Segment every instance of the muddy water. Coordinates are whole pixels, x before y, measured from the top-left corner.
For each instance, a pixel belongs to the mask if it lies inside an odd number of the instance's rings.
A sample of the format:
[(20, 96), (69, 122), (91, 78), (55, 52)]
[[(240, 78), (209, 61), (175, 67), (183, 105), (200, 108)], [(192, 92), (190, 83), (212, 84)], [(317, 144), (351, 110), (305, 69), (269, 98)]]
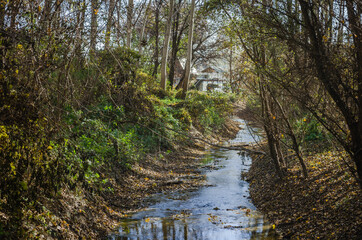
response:
[[(211, 149), (205, 157), (213, 160), (206, 164), (208, 169), (214, 169), (206, 171), (207, 186), (192, 192), (178, 192), (167, 195), (163, 194), (157, 194), (147, 200), (151, 205), (147, 210), (135, 213), (129, 218), (124, 220), (120, 223), (119, 232), (109, 237), (110, 239), (165, 240), (171, 239), (176, 240), (192, 240), (196, 239), (209, 240), (266, 239), (277, 239), (274, 231), (271, 226), (257, 210), (250, 200), (249, 190), (249, 184), (241, 179), (242, 172), (247, 172), (251, 163), (251, 159), (247, 154), (232, 150)], [(255, 141), (251, 132), (246, 126), (244, 122), (240, 120), (243, 129), (238, 133), (237, 137), (229, 142), (233, 144), (238, 143), (251, 143)]]

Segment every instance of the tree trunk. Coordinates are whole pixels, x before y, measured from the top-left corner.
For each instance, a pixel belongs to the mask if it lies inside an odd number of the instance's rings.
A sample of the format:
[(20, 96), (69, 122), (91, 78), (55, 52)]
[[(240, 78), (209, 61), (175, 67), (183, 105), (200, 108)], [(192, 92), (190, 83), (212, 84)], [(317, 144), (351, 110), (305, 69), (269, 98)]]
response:
[(300, 164), (302, 168), (303, 175), (304, 179), (308, 177), (308, 173), (304, 160), (300, 151), (298, 142), (293, 130), (293, 129), (287, 116), (282, 106), (279, 101), (275, 98), (274, 99), (274, 100), (276, 103), (286, 124), (288, 131), (288, 135), (291, 137), (293, 149), (296, 154)]
[(113, 14), (115, 7), (115, 0), (110, 0), (109, 2), (109, 6), (107, 22), (106, 28), (105, 41), (105, 49), (109, 49), (110, 39), (111, 34), (111, 30), (113, 19)]
[(176, 14), (174, 22), (172, 29), (172, 42), (171, 57), (170, 61), (169, 80), (171, 88), (173, 88), (174, 82), (175, 69), (175, 65), (177, 57), (178, 47), (178, 37), (179, 23), (180, 11), (176, 11), (178, 10), (175, 8), (180, 8), (181, 4), (181, 0), (179, 0), (178, 5), (177, 7), (175, 6), (174, 12), (175, 10)]
[(96, 48), (97, 30), (97, 25), (98, 27), (97, 20), (97, 15), (99, 10), (98, 7), (98, 0), (91, 0), (91, 22), (90, 41), (90, 53), (94, 53)]
[[(338, 24), (337, 41), (338, 44), (342, 44), (343, 40), (343, 35), (344, 23), (341, 21), (339, 21)], [(345, 11), (344, 2), (344, 0), (340, 0), (339, 11), (339, 19), (343, 19), (343, 15)]]
[(166, 27), (165, 37), (163, 47), (161, 65), (161, 83), (160, 85), (162, 89), (166, 90), (166, 84), (167, 80), (166, 77), (167, 73), (166, 66), (167, 68), (168, 55), (168, 51), (169, 43), (171, 32), (171, 26), (172, 18), (174, 7), (174, 0), (170, 0), (169, 13), (167, 20)]
[(40, 23), (41, 21), (41, 27), (45, 30), (43, 31), (47, 31), (47, 30), (50, 24), (50, 18), (51, 12), (52, 0), (45, 0), (44, 5), (43, 11), (42, 13)]
[(189, 80), (190, 82), (191, 66), (192, 59), (193, 43), (193, 38), (194, 20), (195, 0), (192, 0), (190, 12), (190, 18), (189, 29), (188, 38), (187, 53), (187, 57), (185, 69), (185, 76), (183, 82), (183, 87), (182, 98), (186, 98), (186, 94), (188, 90)]
[[(315, 22), (314, 12), (311, 6), (305, 0), (299, 0), (306, 29), (310, 38), (311, 46), (310, 55), (314, 61), (319, 79), (331, 97), (342, 114), (351, 134), (351, 145), (347, 142), (339, 142), (344, 146), (345, 150), (351, 154), (351, 156), (355, 163), (359, 179), (359, 183), (362, 189), (362, 144), (362, 76), (362, 46), (361, 21), (358, 14), (358, 7), (354, 8), (355, 1), (350, 0), (346, 0), (347, 11), (348, 15), (350, 29), (352, 33), (353, 39), (355, 44), (357, 68), (358, 69), (356, 83), (358, 87), (358, 95), (357, 99), (358, 103), (358, 112), (356, 117), (353, 110), (345, 100), (343, 96), (340, 92), (341, 86), (343, 86), (343, 82), (327, 52), (326, 47), (323, 42), (319, 27)], [(345, 93), (348, 93), (347, 89)]]
[(154, 61), (154, 67), (153, 71), (152, 76), (156, 76), (158, 71), (159, 63), (159, 24), (160, 20), (159, 16), (160, 10), (160, 0), (155, 0), (156, 5), (155, 18), (155, 44)]
[(362, 29), (361, 14), (362, 4), (355, 1), (350, 0), (346, 0), (347, 11), (350, 28), (353, 36), (353, 41), (355, 46), (357, 70), (357, 75), (358, 97), (358, 120), (355, 127), (358, 131), (352, 131), (355, 130), (350, 128), (352, 138), (353, 152), (353, 159), (356, 166), (359, 179), (359, 184), (362, 189)]
[(86, 7), (85, 0), (84, 0), (79, 3), (79, 10), (77, 14), (77, 27), (76, 31), (75, 48), (75, 54), (78, 59), (82, 58), (81, 57), (81, 51), (83, 40), (83, 34), (85, 19), (85, 15)]
[(146, 8), (145, 13), (145, 15), (141, 31), (140, 37), (139, 52), (141, 56), (143, 53), (143, 48), (145, 43), (144, 34), (148, 18), (148, 13), (152, 0), (149, 0), (149, 1)]
[(132, 24), (133, 14), (134, 2), (133, 0), (129, 0), (128, 2), (127, 13), (127, 39), (126, 43), (128, 48), (131, 48), (132, 30)]
[[(232, 38), (230, 38), (231, 42), (230, 50), (229, 63), (229, 76), (230, 86), (232, 86), (233, 79), (232, 75), (233, 75), (232, 67), (233, 57), (233, 43)], [(232, 92), (234, 92), (232, 87), (231, 90), (232, 88)]]
[(259, 93), (262, 106), (262, 116), (264, 129), (267, 136), (268, 144), (271, 157), (273, 163), (278, 176), (281, 178), (283, 177), (283, 173), (281, 169), (275, 142), (275, 139), (273, 135), (271, 120), (270, 108), (269, 104), (270, 100), (267, 95), (266, 89), (263, 85), (263, 81), (264, 80), (260, 79), (259, 86)]
[(121, 16), (121, 1), (117, 1), (116, 3), (116, 7), (117, 17), (115, 26), (116, 30), (117, 42), (118, 47), (120, 47), (122, 45), (121, 43), (121, 39), (123, 40), (123, 45), (125, 45), (125, 42), (123, 37), (122, 39), (121, 30), (121, 26), (120, 22)]

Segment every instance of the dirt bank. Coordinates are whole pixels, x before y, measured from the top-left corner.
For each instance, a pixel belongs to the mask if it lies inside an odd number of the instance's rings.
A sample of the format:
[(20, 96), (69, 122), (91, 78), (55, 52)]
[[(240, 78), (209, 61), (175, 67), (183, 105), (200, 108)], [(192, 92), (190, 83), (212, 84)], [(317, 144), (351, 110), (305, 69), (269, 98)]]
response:
[(248, 178), (250, 182), (250, 191), (252, 199), (257, 208), (263, 212), (271, 222), (276, 225), (276, 229), (284, 239), (361, 239), (362, 233), (362, 194), (356, 181), (348, 171), (348, 166), (340, 159), (348, 157), (343, 153), (327, 151), (320, 154), (311, 150), (305, 158), (309, 173), (308, 179), (302, 179), (300, 169), (295, 159), (290, 159), (290, 165), (288, 171), (288, 175), (282, 180), (278, 179), (269, 158), (265, 156), (253, 156), (254, 160), (248, 174)]

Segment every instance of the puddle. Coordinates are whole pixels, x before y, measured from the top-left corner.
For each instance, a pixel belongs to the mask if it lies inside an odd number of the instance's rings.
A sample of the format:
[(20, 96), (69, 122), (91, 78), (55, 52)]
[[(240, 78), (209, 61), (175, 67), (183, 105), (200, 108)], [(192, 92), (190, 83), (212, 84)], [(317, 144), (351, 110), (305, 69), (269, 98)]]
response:
[[(206, 159), (205, 164), (215, 166), (215, 168), (206, 172), (207, 186), (201, 188), (196, 191), (178, 192), (167, 194), (155, 194), (145, 201), (152, 204), (147, 210), (138, 212), (120, 222), (118, 232), (110, 236), (109, 239), (118, 240), (118, 239), (127, 240), (161, 240), (175, 240), (200, 239), (205, 240), (268, 239), (278, 239), (270, 224), (266, 221), (264, 217), (255, 207), (250, 200), (249, 189), (249, 184), (241, 179), (242, 172), (248, 172), (251, 162), (251, 158), (246, 154), (235, 150), (215, 149), (211, 149), (206, 155)], [(248, 128), (244, 121), (239, 120), (243, 128), (237, 135), (235, 139), (229, 141), (230, 144), (241, 143), (252, 143), (259, 138), (254, 136), (250, 133), (254, 130)]]

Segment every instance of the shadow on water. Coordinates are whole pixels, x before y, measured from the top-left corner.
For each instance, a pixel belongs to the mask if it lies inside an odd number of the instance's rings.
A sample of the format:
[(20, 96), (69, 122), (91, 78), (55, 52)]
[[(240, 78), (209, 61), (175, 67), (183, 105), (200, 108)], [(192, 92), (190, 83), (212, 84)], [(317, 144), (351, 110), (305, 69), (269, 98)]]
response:
[[(145, 200), (151, 205), (147, 210), (138, 212), (120, 222), (118, 232), (108, 237), (109, 239), (118, 240), (118, 239), (127, 240), (144, 240), (148, 239), (157, 240), (192, 240), (196, 239), (209, 240), (266, 239), (278, 239), (275, 232), (263, 216), (255, 207), (251, 202), (249, 192), (249, 184), (241, 179), (241, 174), (248, 171), (251, 163), (251, 158), (246, 154), (235, 150), (215, 149), (211, 149), (206, 155), (206, 159), (205, 164), (214, 165), (214, 169), (206, 172), (207, 188), (206, 186), (196, 191), (177, 192), (169, 194), (157, 194)], [(237, 135), (236, 138), (228, 142), (229, 144), (242, 143), (252, 143), (259, 138), (252, 135), (252, 133), (255, 129), (248, 128), (244, 121), (239, 120), (243, 128)]]

